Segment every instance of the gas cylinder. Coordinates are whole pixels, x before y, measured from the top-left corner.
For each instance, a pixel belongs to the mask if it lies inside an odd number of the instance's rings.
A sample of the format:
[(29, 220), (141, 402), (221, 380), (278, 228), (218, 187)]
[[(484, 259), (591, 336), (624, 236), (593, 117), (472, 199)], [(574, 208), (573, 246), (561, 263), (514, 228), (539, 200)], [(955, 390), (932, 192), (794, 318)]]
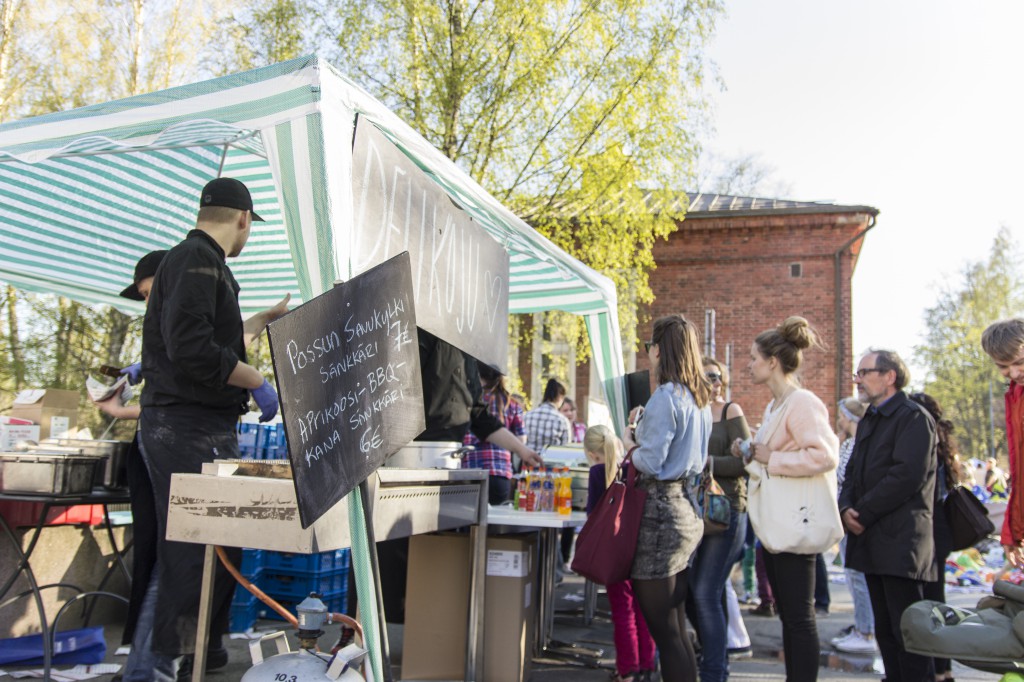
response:
[[(366, 652), (355, 645), (349, 645), (334, 655), (315, 652), (316, 640), (323, 632), (320, 628), (327, 622), (327, 609), (315, 594), (311, 595), (296, 607), (298, 618), (298, 637), (302, 648), (295, 652), (291, 651), (285, 633), (281, 631), (268, 634), (250, 643), (250, 655), (254, 665), (241, 677), (241, 682), (321, 682), (325, 679), (336, 680), (343, 682), (363, 682), (364, 678), (357, 669)], [(276, 643), (278, 653), (264, 660), (262, 645), (270, 640)]]

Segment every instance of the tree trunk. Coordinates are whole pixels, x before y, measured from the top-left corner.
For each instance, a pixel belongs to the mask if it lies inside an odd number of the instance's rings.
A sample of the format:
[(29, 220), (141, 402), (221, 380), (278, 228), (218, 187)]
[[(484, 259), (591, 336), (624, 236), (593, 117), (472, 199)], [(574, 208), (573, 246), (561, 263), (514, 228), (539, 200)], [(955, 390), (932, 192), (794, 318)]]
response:
[(7, 285), (8, 327), (7, 332), (11, 363), (10, 368), (16, 391), (24, 387), (25, 379), (25, 361), (20, 339), (17, 312), (17, 291), (13, 286)]
[(107, 330), (107, 338), (105, 344), (105, 360), (106, 364), (117, 366), (122, 363), (121, 357), (131, 322), (130, 317), (111, 307), (108, 313)]

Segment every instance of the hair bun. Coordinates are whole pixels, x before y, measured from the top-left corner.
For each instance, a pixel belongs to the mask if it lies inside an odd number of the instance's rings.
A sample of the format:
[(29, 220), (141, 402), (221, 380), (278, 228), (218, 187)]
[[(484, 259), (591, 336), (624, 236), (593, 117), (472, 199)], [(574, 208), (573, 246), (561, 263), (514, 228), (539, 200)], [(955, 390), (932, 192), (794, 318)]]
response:
[(799, 349), (802, 350), (809, 348), (814, 342), (814, 333), (806, 319), (799, 316), (792, 316), (787, 318), (778, 326), (777, 330), (784, 339)]

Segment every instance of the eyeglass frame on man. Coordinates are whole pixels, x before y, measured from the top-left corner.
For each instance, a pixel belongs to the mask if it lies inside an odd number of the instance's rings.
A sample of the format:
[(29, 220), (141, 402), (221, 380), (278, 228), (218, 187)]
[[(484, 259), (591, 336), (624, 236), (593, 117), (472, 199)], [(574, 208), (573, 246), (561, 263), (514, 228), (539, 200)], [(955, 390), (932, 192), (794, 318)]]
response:
[(872, 368), (861, 368), (855, 371), (851, 374), (853, 381), (861, 380), (865, 378), (868, 373), (874, 372), (883, 373), (891, 370), (880, 368), (874, 367)]

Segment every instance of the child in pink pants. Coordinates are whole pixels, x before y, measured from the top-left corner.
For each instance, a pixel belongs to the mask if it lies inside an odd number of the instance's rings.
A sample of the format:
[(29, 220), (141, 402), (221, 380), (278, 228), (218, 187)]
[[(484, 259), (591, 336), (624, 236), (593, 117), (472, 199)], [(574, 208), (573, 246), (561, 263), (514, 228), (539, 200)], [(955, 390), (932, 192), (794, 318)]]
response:
[[(649, 679), (655, 665), (655, 645), (635, 599), (630, 580), (606, 586), (613, 624), (613, 637), (616, 650), (616, 663), (617, 675), (613, 682), (639, 682)], [(587, 429), (583, 442), (587, 457), (592, 466), (589, 475), (587, 510), (589, 514), (617, 473), (622, 457), (622, 445), (618, 438), (605, 426), (595, 426)]]

